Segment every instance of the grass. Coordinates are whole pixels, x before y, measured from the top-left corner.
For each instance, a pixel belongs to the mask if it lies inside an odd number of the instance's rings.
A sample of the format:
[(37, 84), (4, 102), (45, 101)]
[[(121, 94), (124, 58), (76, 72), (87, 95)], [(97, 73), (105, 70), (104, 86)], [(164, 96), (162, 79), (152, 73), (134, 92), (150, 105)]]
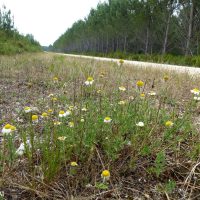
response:
[(18, 54), (26, 52), (37, 52), (41, 51), (41, 49), (40, 45), (36, 41), (30, 40), (26, 37), (19, 34), (18, 32), (14, 31), (7, 32), (2, 30), (0, 30), (0, 55), (11, 55)]
[[(6, 198), (29, 199), (134, 199), (140, 198), (145, 199), (191, 199), (199, 198), (200, 185), (199, 180), (199, 154), (200, 150), (199, 131), (199, 102), (194, 99), (194, 95), (190, 93), (193, 88), (200, 88), (198, 77), (192, 77), (186, 74), (159, 70), (146, 69), (87, 59), (70, 58), (49, 53), (37, 53), (12, 56), (0, 56), (0, 105), (1, 115), (0, 122), (2, 129), (8, 123), (17, 128), (9, 134), (3, 134), (0, 146), (0, 158), (1, 170), (0, 189)], [(58, 117), (63, 115), (63, 110), (65, 117)]]
[[(84, 54), (88, 55), (104, 57), (114, 58), (132, 60), (137, 61), (152, 62), (157, 63), (170, 64), (184, 66), (189, 66), (200, 67), (200, 57), (199, 55), (191, 56), (177, 55), (167, 54), (163, 55), (155, 54), (146, 54), (148, 55), (142, 54), (124, 53), (125, 52), (115, 51), (117, 52), (103, 53), (92, 53), (94, 52), (84, 53)], [(77, 54), (79, 53), (74, 53)]]

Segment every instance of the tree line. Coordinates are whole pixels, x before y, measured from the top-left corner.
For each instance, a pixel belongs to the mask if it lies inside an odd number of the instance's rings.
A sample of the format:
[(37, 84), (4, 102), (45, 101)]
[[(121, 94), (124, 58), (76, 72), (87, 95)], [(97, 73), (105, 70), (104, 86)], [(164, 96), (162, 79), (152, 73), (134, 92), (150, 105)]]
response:
[(199, 55), (200, 47), (200, 0), (109, 0), (98, 4), (97, 9), (91, 9), (90, 13), (84, 20), (80, 20), (76, 22), (62, 35), (55, 41), (52, 47), (54, 51), (71, 52), (85, 53), (89, 52), (104, 53), (116, 52), (116, 51), (140, 54), (162, 54), (185, 55)]
[(0, 54), (10, 54), (21, 53), (27, 51), (40, 51), (41, 49), (39, 42), (37, 42), (34, 38), (32, 34), (21, 35), (15, 27), (14, 24), (14, 18), (11, 13), (12, 12), (5, 7), (7, 6), (2, 6), (2, 8), (0, 8)]

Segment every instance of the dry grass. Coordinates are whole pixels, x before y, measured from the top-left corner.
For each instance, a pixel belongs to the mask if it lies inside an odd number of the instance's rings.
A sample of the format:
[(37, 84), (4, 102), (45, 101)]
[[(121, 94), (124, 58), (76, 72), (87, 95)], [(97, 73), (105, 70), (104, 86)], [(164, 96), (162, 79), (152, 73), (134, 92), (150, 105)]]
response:
[[(21, 117), (21, 112), (25, 106), (37, 107), (38, 113), (42, 110), (48, 109), (48, 106), (44, 107), (44, 103), (47, 96), (52, 93), (59, 97), (59, 104), (61, 104), (63, 99), (67, 98), (67, 101), (74, 105), (78, 104), (81, 100), (84, 81), (90, 76), (94, 77), (96, 83), (95, 88), (96, 91), (100, 90), (111, 102), (114, 98), (112, 92), (122, 85), (127, 88), (127, 92), (122, 96), (125, 101), (131, 96), (135, 95), (134, 91), (136, 80), (143, 80), (145, 83), (144, 91), (155, 91), (158, 97), (155, 101), (155, 106), (159, 107), (160, 100), (160, 96), (164, 95), (168, 99), (163, 106), (169, 112), (176, 110), (179, 116), (185, 112), (187, 103), (191, 100), (192, 96), (190, 90), (194, 88), (200, 88), (199, 76), (193, 77), (186, 74), (179, 74), (161, 70), (144, 69), (128, 66), (122, 66), (120, 67), (113, 63), (59, 56), (49, 53), (40, 53), (38, 54), (26, 54), (14, 56), (0, 56), (0, 126), (13, 120), (16, 123), (23, 123)], [(96, 145), (86, 164), (82, 164), (76, 177), (67, 175), (64, 167), (51, 182), (47, 182), (36, 179), (32, 172), (28, 171), (28, 163), (25, 157), (19, 158), (14, 164), (13, 168), (6, 167), (5, 171), (1, 173), (0, 188), (4, 192), (7, 199), (101, 199), (196, 199), (200, 198), (199, 167), (198, 150), (199, 146), (199, 119), (200, 107), (198, 102), (192, 114), (194, 128), (197, 133), (194, 137), (188, 136), (188, 140), (180, 141), (175, 150), (176, 154), (172, 152), (168, 151), (166, 169), (162, 175), (158, 177), (152, 174), (147, 170), (155, 159), (155, 155), (150, 158), (143, 156), (139, 157), (135, 162), (135, 166), (129, 168), (130, 164), (130, 158), (134, 153), (131, 148), (127, 146), (119, 152), (119, 157), (113, 161), (109, 161), (109, 165), (112, 166), (112, 176), (109, 184), (109, 189), (105, 191), (97, 188), (94, 185), (99, 178), (99, 171), (108, 159), (104, 158), (101, 146)], [(191, 146), (195, 143), (197, 150), (196, 155), (192, 158), (184, 157), (181, 152), (185, 147), (189, 151), (194, 151)], [(176, 187), (173, 192), (168, 194), (164, 185), (170, 178), (176, 181)], [(59, 79), (59, 83), (55, 85), (52, 80), (56, 75)], [(158, 127), (157, 137), (161, 136), (163, 129)], [(163, 79), (164, 75), (168, 75), (169, 79), (166, 83)], [(15, 145), (19, 145), (18, 137), (16, 134), (16, 141)], [(91, 182), (92, 186), (86, 187), (88, 180)]]

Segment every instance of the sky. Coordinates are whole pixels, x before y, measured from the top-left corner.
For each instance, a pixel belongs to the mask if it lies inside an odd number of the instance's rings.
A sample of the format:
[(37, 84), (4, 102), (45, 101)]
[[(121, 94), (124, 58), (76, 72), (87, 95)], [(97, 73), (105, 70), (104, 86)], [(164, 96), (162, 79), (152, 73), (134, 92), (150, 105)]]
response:
[(14, 17), (15, 28), (22, 34), (32, 34), (36, 40), (40, 42), (40, 44), (44, 46), (48, 46), (54, 42), (61, 35), (69, 28), (71, 27), (74, 22), (80, 19), (84, 19), (89, 13), (91, 8), (95, 8), (100, 1), (101, 0), (0, 0), (0, 6), (5, 5), (11, 12)]

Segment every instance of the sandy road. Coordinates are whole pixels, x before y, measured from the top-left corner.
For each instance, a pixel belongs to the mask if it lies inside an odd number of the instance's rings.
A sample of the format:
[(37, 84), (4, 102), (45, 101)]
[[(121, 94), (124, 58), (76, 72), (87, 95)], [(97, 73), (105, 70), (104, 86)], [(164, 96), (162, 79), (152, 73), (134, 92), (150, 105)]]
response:
[[(137, 67), (148, 68), (162, 69), (167, 70), (174, 71), (182, 73), (187, 73), (193, 76), (199, 76), (200, 74), (200, 68), (194, 67), (184, 66), (172, 65), (166, 64), (162, 64), (147, 62), (136, 61), (124, 60), (124, 64), (135, 66)], [(99, 61), (116, 62), (116, 63), (119, 62), (119, 59), (106, 58), (100, 57), (87, 56), (79, 55), (67, 54), (61, 53), (57, 53), (55, 54), (62, 55), (72, 57), (82, 58), (87, 59), (93, 59)]]

